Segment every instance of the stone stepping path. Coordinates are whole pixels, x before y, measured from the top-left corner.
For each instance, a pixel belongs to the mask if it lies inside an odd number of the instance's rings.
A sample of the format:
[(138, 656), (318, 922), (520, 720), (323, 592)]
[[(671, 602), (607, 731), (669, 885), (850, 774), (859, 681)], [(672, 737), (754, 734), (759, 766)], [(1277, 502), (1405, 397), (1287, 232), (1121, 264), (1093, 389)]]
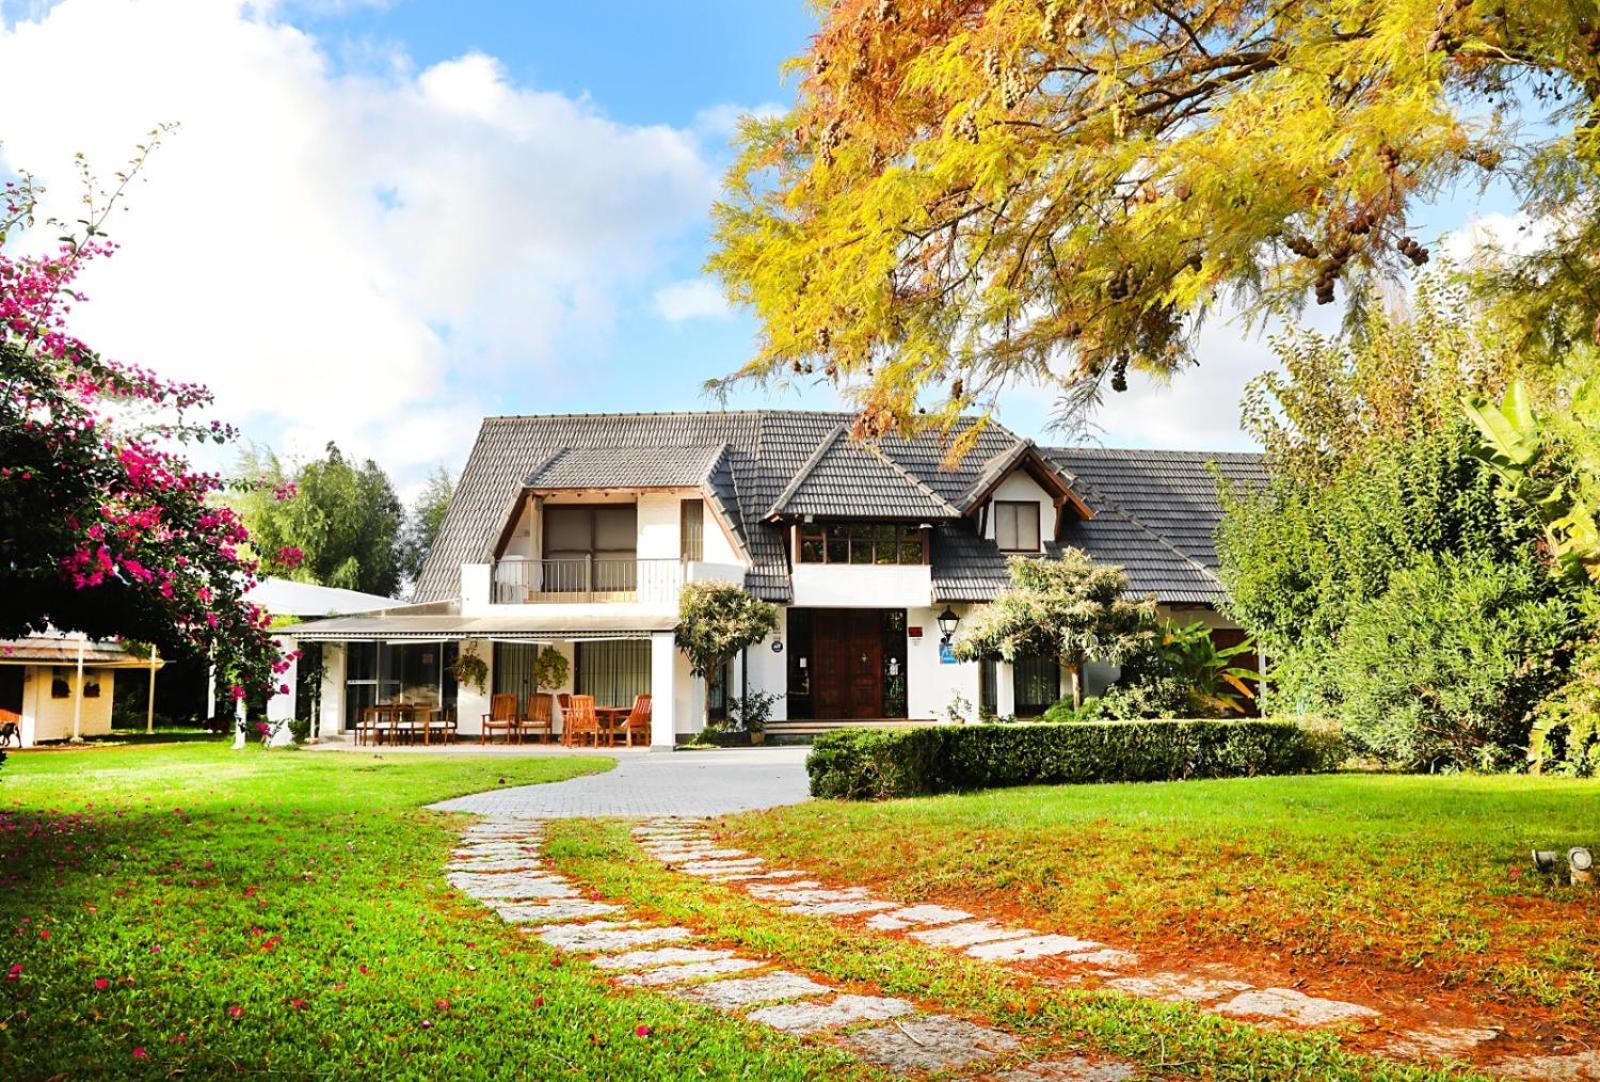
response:
[[(984, 1077), (1046, 1082), (1119, 1082), (1144, 1076), (1127, 1063), (1073, 1057), (1025, 1063), (1023, 1042), (1014, 1035), (947, 1014), (927, 1012), (905, 999), (855, 994), (732, 950), (698, 945), (699, 936), (691, 928), (653, 923), (630, 917), (625, 906), (602, 902), (548, 865), (540, 855), (544, 825), (534, 818), (485, 819), (467, 828), (445, 871), (449, 884), (556, 950), (582, 955), (620, 986), (654, 990), (796, 1036), (824, 1040), (896, 1075), (931, 1071), (955, 1072), (962, 1077), (999, 1067), (1008, 1073)], [(729, 861), (746, 867), (754, 857), (707, 858), (701, 832), (672, 827), (655, 833), (666, 852), (677, 842), (678, 859), (723, 876)], [(908, 925), (958, 919), (959, 911), (889, 905), (910, 914)], [(864, 891), (844, 899), (787, 901), (792, 908), (867, 902)], [(789, 884), (792, 892), (810, 894), (817, 884)], [(793, 871), (776, 881), (800, 877)]]
[[(1381, 1013), (1362, 1004), (1308, 995), (1292, 988), (1258, 988), (1242, 980), (1175, 972), (1133, 973), (1143, 963), (1139, 954), (1075, 936), (1044, 933), (1008, 925), (952, 907), (928, 904), (909, 905), (875, 897), (864, 887), (830, 888), (798, 869), (765, 870), (763, 858), (718, 844), (705, 821), (657, 818), (635, 827), (634, 836), (646, 851), (678, 872), (727, 884), (797, 915), (827, 917), (867, 916), (861, 926), (877, 931), (901, 933), (920, 944), (958, 951), (973, 958), (1007, 966), (1054, 958), (1083, 968), (1107, 988), (1141, 998), (1191, 1003), (1216, 1013), (1255, 1022), (1313, 1028), (1375, 1021)], [(1495, 1029), (1438, 1026), (1405, 1033), (1389, 1046), (1392, 1054), (1407, 1058), (1466, 1058), (1482, 1043), (1499, 1035)], [(1033, 1080), (1064, 1079), (1116, 1080), (1133, 1077), (1125, 1065), (1069, 1060), (1026, 1066), (991, 1077), (998, 1079)], [(899, 1036), (881, 1035), (882, 1048), (899, 1050), (919, 1065), (936, 1063), (939, 1054), (913, 1055), (905, 1046), (925, 1047), (902, 1030)], [(1560, 1059), (1564, 1069), (1590, 1070), (1584, 1057), (1539, 1057), (1537, 1066), (1549, 1070), (1551, 1060)], [(1529, 1060), (1507, 1060), (1498, 1069), (1515, 1077), (1525, 1070)], [(1599, 1063), (1592, 1074), (1579, 1073), (1569, 1077), (1600, 1080)], [(940, 1030), (932, 1036), (926, 1048), (938, 1047)], [(871, 1060), (872, 1051), (862, 1049), (862, 1057)]]

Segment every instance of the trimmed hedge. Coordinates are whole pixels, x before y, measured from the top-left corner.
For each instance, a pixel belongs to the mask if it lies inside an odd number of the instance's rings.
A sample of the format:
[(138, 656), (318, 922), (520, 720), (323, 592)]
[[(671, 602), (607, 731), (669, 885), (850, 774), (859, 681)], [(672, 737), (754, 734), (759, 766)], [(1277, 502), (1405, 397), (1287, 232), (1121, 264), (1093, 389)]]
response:
[(1150, 781), (1305, 773), (1335, 769), (1344, 755), (1337, 735), (1310, 730), (1291, 721), (1252, 720), (1172, 720), (1059, 724), (989, 724), (892, 730), (843, 729), (818, 736), (807, 761), (812, 796), (854, 799), (888, 798), (1031, 784)]

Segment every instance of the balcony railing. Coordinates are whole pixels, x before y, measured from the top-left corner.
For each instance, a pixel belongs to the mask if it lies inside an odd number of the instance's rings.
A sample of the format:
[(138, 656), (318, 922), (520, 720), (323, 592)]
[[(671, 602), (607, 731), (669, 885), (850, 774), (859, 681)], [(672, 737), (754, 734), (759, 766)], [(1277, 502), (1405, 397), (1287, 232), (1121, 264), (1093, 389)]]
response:
[(633, 602), (675, 604), (684, 579), (683, 565), (675, 559), (571, 558), (547, 560), (503, 560), (495, 564), (493, 573), (494, 601), (499, 604), (548, 603)]

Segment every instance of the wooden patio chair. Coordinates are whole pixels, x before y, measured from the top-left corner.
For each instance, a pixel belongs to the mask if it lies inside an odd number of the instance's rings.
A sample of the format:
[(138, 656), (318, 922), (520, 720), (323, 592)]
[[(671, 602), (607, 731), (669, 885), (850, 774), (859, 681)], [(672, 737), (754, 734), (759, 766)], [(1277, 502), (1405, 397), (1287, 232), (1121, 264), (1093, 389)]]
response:
[(458, 738), (458, 719), (454, 707), (442, 712), (439, 725), (443, 742), (453, 744)]
[(571, 712), (571, 695), (567, 693), (558, 693), (555, 698), (560, 710), (560, 716), (563, 725), (562, 740), (564, 744), (570, 745), (571, 741), (566, 724)]
[(579, 744), (586, 736), (598, 747), (600, 731), (594, 696), (590, 695), (573, 695), (571, 699), (571, 708), (565, 715), (567, 737), (569, 744)]
[(634, 743), (635, 735), (639, 735), (643, 744), (649, 745), (651, 738), (652, 696), (646, 693), (637, 695), (632, 709), (625, 722), (626, 728), (627, 746), (631, 748)]
[(498, 730), (506, 731), (508, 744), (519, 731), (516, 696), (508, 692), (491, 695), (491, 712), (482, 716), (480, 735), (480, 744), (492, 743), (493, 733)]
[(521, 732), (525, 734), (534, 734), (547, 743), (553, 736), (553, 701), (550, 693), (533, 693), (528, 696), (526, 710), (521, 720)]

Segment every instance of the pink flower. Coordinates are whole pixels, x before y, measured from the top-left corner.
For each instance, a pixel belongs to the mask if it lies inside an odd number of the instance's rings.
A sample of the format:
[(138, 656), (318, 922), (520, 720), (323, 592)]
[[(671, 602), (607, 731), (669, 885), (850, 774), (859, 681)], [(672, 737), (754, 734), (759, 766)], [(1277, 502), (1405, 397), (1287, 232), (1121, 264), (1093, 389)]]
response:
[(239, 1005), (229, 1005), (227, 1012), (230, 1017), (236, 1019), (241, 1018), (244, 1014), (244, 1009)]
[(291, 1008), (298, 1010), (306, 1009), (308, 1005), (304, 999), (298, 997), (291, 999), (290, 1004)]
[(647, 1025), (638, 1025), (635, 1030), (636, 1037), (644, 1038), (650, 1036), (652, 1032), (652, 1028)]
[(450, 1002), (446, 999), (436, 1000), (435, 1007), (440, 1010), (448, 1011), (450, 1008)]
[(145, 1047), (140, 1046), (133, 1049), (132, 1058), (140, 1060), (147, 1059), (149, 1054)]
[(103, 991), (109, 987), (109, 980), (102, 977), (94, 979), (94, 986), (96, 990)]
[(19, 980), (20, 976), (23, 971), (24, 967), (22, 963), (16, 963), (11, 966), (7, 973), (7, 979), (13, 981)]
[(540, 996), (534, 1000), (534, 1007), (542, 1007), (545, 1002), (544, 997)]

